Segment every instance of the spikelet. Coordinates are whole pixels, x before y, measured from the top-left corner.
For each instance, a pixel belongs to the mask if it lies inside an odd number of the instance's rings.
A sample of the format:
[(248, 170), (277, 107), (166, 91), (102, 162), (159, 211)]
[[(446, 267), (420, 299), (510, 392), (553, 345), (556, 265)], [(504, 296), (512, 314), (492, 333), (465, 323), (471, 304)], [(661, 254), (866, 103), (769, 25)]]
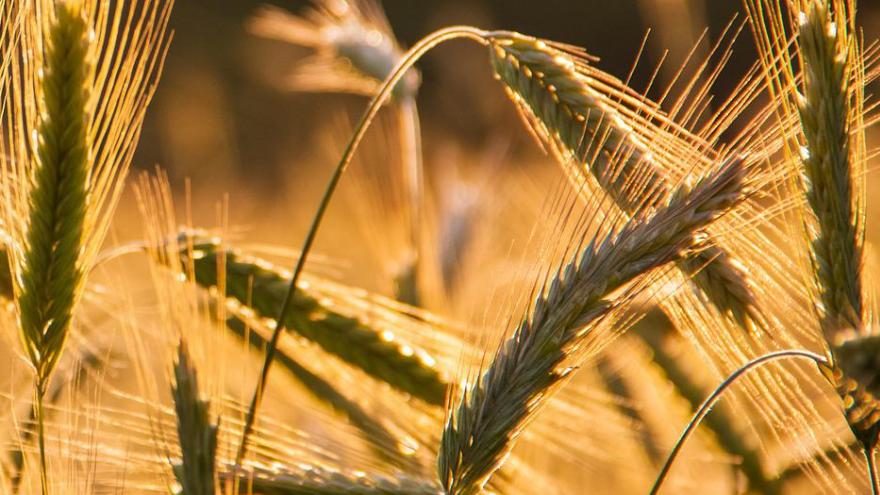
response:
[[(590, 175), (622, 211), (629, 215), (665, 199), (671, 191), (670, 179), (657, 162), (647, 142), (623, 117), (639, 120), (618, 112), (607, 93), (609, 86), (599, 79), (599, 74), (588, 66), (586, 54), (578, 49), (518, 34), (501, 32), (489, 36), (490, 58), (496, 76), (544, 145), (558, 157), (578, 186)], [(729, 254), (715, 244), (708, 244), (706, 249), (682, 261), (680, 265), (684, 272), (691, 277), (711, 303), (749, 329), (760, 319), (746, 274)]]
[(694, 247), (696, 233), (743, 199), (743, 183), (745, 171), (740, 160), (733, 158), (712, 175), (703, 178), (691, 189), (683, 185), (671, 195), (669, 201), (651, 214), (626, 223), (619, 232), (591, 241), (573, 261), (568, 264), (536, 302), (532, 314), (521, 323), (500, 349), (477, 383), (465, 390), (453, 413), (449, 414), (442, 438), (438, 463), (438, 477), (449, 495), (478, 493), (502, 463), (513, 442), (542, 401), (568, 373), (561, 365), (590, 331), (591, 325), (615, 308), (615, 301), (605, 299), (615, 290), (639, 276), (679, 258), (685, 250)]
[(36, 373), (38, 394), (42, 395), (51, 374), (61, 355), (68, 332), (72, 313), (82, 284), (83, 270), (81, 261), (88, 196), (89, 162), (91, 154), (86, 134), (86, 103), (90, 96), (86, 79), (89, 72), (87, 26), (80, 13), (63, 4), (56, 11), (43, 38), (46, 47), (42, 78), (38, 83), (43, 112), (37, 128), (29, 200), (28, 230), (17, 280), (21, 287), (17, 300), (23, 343)]

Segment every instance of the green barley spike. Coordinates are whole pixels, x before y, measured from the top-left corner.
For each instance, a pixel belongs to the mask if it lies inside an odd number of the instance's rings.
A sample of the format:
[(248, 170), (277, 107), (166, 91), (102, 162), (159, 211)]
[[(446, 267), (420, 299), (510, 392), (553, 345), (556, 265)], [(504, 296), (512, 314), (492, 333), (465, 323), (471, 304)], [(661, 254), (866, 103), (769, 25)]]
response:
[(42, 393), (63, 349), (83, 276), (82, 258), (84, 239), (84, 226), (89, 193), (89, 147), (86, 106), (89, 95), (87, 84), (89, 70), (87, 61), (88, 31), (85, 20), (64, 3), (56, 7), (56, 16), (49, 30), (42, 77), (40, 83), (42, 106), (34, 147), (35, 166), (31, 178), (27, 240), (18, 280), (20, 287), (18, 302), (22, 339), (31, 362), (36, 369), (38, 393)]
[[(418, 353), (407, 352), (399, 343), (385, 338), (382, 331), (373, 328), (356, 318), (341, 314), (301, 288), (295, 295), (286, 327), (333, 355), (379, 380), (433, 405), (443, 406), (447, 384), (438, 370), (424, 361)], [(276, 316), (283, 302), (289, 283), (289, 279), (259, 260), (242, 256), (228, 249), (224, 254), (226, 265), (225, 281), (226, 295), (251, 308), (259, 317), (270, 318)], [(207, 287), (217, 286), (219, 247), (212, 243), (202, 243), (193, 247), (193, 265), (196, 284)]]

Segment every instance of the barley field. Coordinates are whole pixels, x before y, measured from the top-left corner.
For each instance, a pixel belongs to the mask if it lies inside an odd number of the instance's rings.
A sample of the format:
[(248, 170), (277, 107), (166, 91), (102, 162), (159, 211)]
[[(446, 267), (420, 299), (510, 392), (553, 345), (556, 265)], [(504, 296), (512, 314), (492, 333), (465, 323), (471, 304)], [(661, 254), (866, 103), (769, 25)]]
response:
[(880, 71), (880, 4), (872, 0), (669, 0), (504, 2), (333, 0), (211, 2), (204, 0), (0, 0), (0, 252), (0, 360), (0, 495), (135, 494), (231, 495), (880, 494), (880, 328), (876, 325), (880, 230), (874, 225), (880, 114), (873, 94)]

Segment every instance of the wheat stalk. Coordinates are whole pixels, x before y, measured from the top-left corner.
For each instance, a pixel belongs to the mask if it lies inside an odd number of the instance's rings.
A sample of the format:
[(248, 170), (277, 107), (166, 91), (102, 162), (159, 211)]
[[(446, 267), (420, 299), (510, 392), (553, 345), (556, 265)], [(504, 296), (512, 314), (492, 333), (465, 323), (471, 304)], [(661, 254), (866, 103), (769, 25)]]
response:
[(812, 352), (803, 350), (784, 350), (769, 353), (747, 362), (736, 370), (721, 383), (703, 402), (697, 410), (673, 448), (652, 487), (649, 495), (657, 495), (666, 479), (674, 462), (688, 439), (700, 424), (709, 414), (714, 406), (728, 389), (747, 373), (773, 361), (800, 359), (809, 360), (816, 364), (819, 369), (823, 371), (828, 369), (828, 362), (826, 358)]
[[(631, 215), (641, 208), (663, 200), (671, 191), (669, 181), (656, 162), (648, 144), (612, 107), (608, 98), (592, 87), (593, 80), (586, 65), (586, 54), (576, 48), (559, 45), (516, 33), (500, 32), (489, 35), (490, 58), (497, 79), (503, 83), (506, 91), (542, 140), (567, 164), (571, 163), (576, 178), (585, 173), (590, 174), (621, 210)], [(709, 299), (722, 313), (731, 315), (746, 329), (761, 321), (747, 276), (741, 265), (719, 246), (709, 243), (704, 250), (683, 259), (679, 265)]]
[(179, 464), (174, 465), (174, 472), (184, 495), (211, 495), (215, 493), (215, 461), (217, 445), (218, 425), (212, 422), (209, 416), (210, 403), (206, 400), (202, 399), (200, 395), (196, 370), (190, 360), (185, 342), (181, 341), (178, 347), (178, 356), (174, 368), (175, 384), (172, 389), (177, 421), (182, 460)]
[[(75, 356), (76, 361), (70, 364), (60, 371), (63, 377), (62, 379), (57, 379), (48, 387), (44, 400), (50, 404), (57, 404), (65, 391), (69, 389), (70, 385), (81, 386), (86, 373), (98, 369), (104, 365), (104, 361), (91, 346), (86, 343), (80, 343), (79, 356)], [(31, 441), (35, 432), (32, 426), (37, 424), (36, 408), (32, 406), (30, 414), (25, 424), (32, 427), (21, 429), (19, 436), (15, 443), (15, 447), (8, 452), (9, 462), (10, 481), (13, 493), (18, 493), (22, 477), (25, 459), (25, 451), (24, 446)]]
[(497, 352), (494, 359), (477, 383), (467, 388), (444, 429), (438, 459), (438, 477), (449, 495), (476, 494), (500, 466), (527, 421), (550, 391), (569, 372), (559, 368), (576, 346), (590, 331), (590, 324), (608, 314), (616, 304), (605, 297), (644, 273), (679, 258), (685, 250), (694, 246), (696, 234), (743, 198), (744, 168), (740, 160), (731, 160), (710, 175), (702, 178), (692, 189), (682, 185), (651, 215), (633, 218), (618, 231), (592, 240), (576, 259), (570, 262), (537, 300), (529, 318), (525, 318)]
[(471, 39), (485, 44), (485, 32), (469, 26), (454, 26), (435, 31), (418, 42), (405, 54), (392, 72), (383, 83), (379, 92), (375, 95), (361, 118), (330, 179), (319, 203), (305, 238), (299, 259), (294, 267), (288, 288), (273, 333), (246, 417), (244, 429), (236, 458), (236, 464), (240, 464), (247, 453), (247, 440), (253, 428), (265, 388), (268, 376), (287, 314), (290, 310), (299, 280), (325, 214), (342, 176), (350, 164), (357, 149), (370, 125), (383, 105), (390, 97), (396, 85), (419, 58), (434, 47), (444, 42), (455, 39)]
[[(287, 314), (284, 326), (318, 345), (325, 351), (402, 391), (433, 405), (443, 405), (447, 383), (424, 352), (396, 340), (391, 329), (374, 329), (366, 322), (340, 313), (331, 306), (323, 303), (320, 297), (311, 296), (307, 283), (301, 283), (293, 299), (291, 309)], [(191, 262), (196, 283), (205, 287), (217, 286), (218, 275), (218, 259), (225, 258), (225, 284), (227, 296), (250, 308), (261, 318), (271, 318), (278, 314), (291, 279), (264, 261), (232, 250), (222, 251), (215, 242), (194, 244), (192, 259), (183, 261), (187, 264)]]

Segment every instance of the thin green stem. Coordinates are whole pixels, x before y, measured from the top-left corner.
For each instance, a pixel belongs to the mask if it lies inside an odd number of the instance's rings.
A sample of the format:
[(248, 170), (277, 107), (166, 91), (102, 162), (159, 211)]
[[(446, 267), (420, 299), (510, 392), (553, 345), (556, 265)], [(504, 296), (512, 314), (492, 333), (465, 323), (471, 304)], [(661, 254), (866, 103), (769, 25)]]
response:
[(49, 491), (48, 485), (47, 466), (45, 447), (44, 422), (44, 412), (43, 401), (45, 393), (45, 387), (38, 382), (35, 382), (35, 392), (34, 411), (38, 429), (38, 444), (40, 460), (40, 469), (41, 491), (42, 495), (48, 495)]
[(659, 491), (679, 453), (687, 440), (708, 414), (715, 403), (720, 399), (721, 395), (743, 375), (750, 370), (772, 361), (791, 358), (800, 358), (812, 360), (818, 365), (827, 365), (827, 359), (817, 354), (803, 350), (784, 350), (767, 354), (750, 361), (735, 371), (718, 386), (699, 408), (674, 446), (650, 491), (650, 495), (656, 495)]
[(285, 321), (291, 305), (298, 281), (317, 234), (320, 225), (341, 177), (351, 161), (370, 124), (389, 97), (396, 85), (420, 57), (440, 43), (457, 38), (469, 38), (485, 45), (485, 32), (477, 28), (466, 26), (453, 26), (436, 31), (424, 38), (409, 50), (383, 84), (380, 91), (372, 100), (357, 126), (328, 184), (314, 216), (293, 272), (290, 284), (283, 305), (276, 322), (256, 387), (247, 413), (240, 443), (236, 457), (236, 465), (240, 465), (247, 452), (247, 440), (253, 429), (257, 411), (263, 395), (270, 368), (275, 355), (280, 336), (285, 327)]
[(876, 448), (873, 446), (865, 444), (863, 448), (867, 463), (867, 469), (869, 476), (872, 495), (876, 495), (880, 494), (880, 482), (878, 479), (876, 465)]

